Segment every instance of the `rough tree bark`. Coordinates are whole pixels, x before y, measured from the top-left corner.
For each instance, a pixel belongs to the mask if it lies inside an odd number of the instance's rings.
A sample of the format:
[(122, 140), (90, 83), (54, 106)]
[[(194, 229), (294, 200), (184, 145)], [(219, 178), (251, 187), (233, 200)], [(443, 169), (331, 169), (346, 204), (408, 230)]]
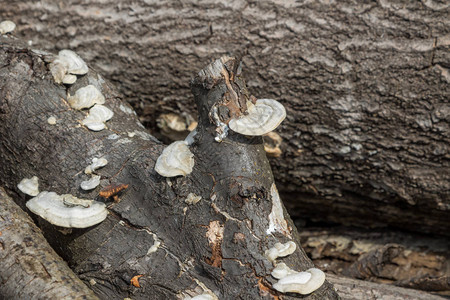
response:
[(67, 265), (54, 251), (47, 242), (39, 229), (34, 223), (6, 193), (4, 189), (0, 188), (0, 286), (0, 299), (93, 299), (98, 299), (93, 293), (72, 271)]
[(17, 33), (37, 46), (52, 50), (67, 48), (74, 49), (119, 86), (134, 107), (142, 109), (141, 114), (147, 126), (156, 130), (156, 116), (164, 112), (186, 112), (195, 115), (187, 82), (193, 69), (201, 69), (204, 59), (248, 49), (244, 61), (250, 91), (264, 97), (275, 97), (287, 107), (288, 118), (279, 131), (284, 140), (281, 146), (282, 156), (271, 160), (275, 176), (292, 215), (317, 220), (326, 220), (355, 225), (394, 226), (409, 230), (449, 235), (450, 229), (448, 214), (450, 208), (449, 125), (449, 62), (450, 26), (448, 16), (449, 4), (444, 1), (412, 1), (394, 0), (372, 1), (226, 1), (134, 1), (128, 5), (119, 0), (65, 1), (0, 1), (0, 17), (12, 19), (18, 24)]
[[(16, 195), (22, 208), (28, 197), (18, 191), (16, 185), (24, 177), (39, 176), (40, 190), (54, 191), (60, 194), (68, 193), (85, 198), (96, 199), (100, 188), (113, 183), (130, 184), (118, 203), (111, 203), (107, 219), (98, 225), (87, 229), (62, 230), (37, 217), (45, 236), (52, 246), (84, 281), (89, 282), (96, 295), (102, 299), (116, 299), (128, 297), (135, 299), (179, 299), (186, 295), (194, 295), (210, 290), (221, 299), (277, 299), (281, 294), (271, 288), (275, 280), (269, 275), (274, 266), (264, 257), (264, 252), (276, 242), (299, 241), (298, 233), (285, 211), (286, 220), (276, 219), (281, 223), (288, 222), (277, 231), (268, 235), (269, 217), (274, 205), (282, 205), (272, 191), (273, 177), (264, 151), (261, 137), (248, 138), (232, 133), (222, 144), (214, 141), (214, 128), (206, 113), (215, 102), (220, 101), (226, 88), (222, 74), (208, 68), (198, 74), (192, 84), (202, 117), (191, 150), (195, 156), (194, 172), (185, 177), (163, 178), (154, 171), (154, 163), (164, 147), (144, 130), (132, 110), (121, 102), (121, 97), (102, 77), (92, 70), (69, 88), (55, 83), (46, 65), (52, 55), (20, 47), (14, 38), (0, 37), (0, 135), (0, 184)], [(106, 131), (93, 132), (79, 124), (87, 113), (71, 109), (67, 102), (67, 95), (88, 84), (96, 85), (106, 98), (106, 106), (114, 111), (114, 118), (108, 122)], [(88, 178), (83, 172), (93, 157), (107, 156), (109, 164), (98, 171), (102, 178), (101, 186), (91, 192), (84, 192), (79, 188), (80, 182)], [(282, 260), (294, 269), (303, 270), (314, 266), (299, 245), (294, 253)], [(304, 299), (339, 299), (329, 282), (326, 283)], [(190, 206), (184, 202), (190, 192), (202, 196), (201, 202)], [(139, 280), (141, 288), (132, 286), (129, 282), (135, 275), (142, 275)], [(247, 87), (238, 77), (235, 82), (243, 93)], [(161, 245), (154, 254), (148, 251), (159, 240)], [(235, 59), (225, 61), (230, 70), (234, 69)], [(52, 126), (46, 119), (53, 115), (58, 122)], [(283, 295), (283, 299), (295, 299), (294, 295)]]

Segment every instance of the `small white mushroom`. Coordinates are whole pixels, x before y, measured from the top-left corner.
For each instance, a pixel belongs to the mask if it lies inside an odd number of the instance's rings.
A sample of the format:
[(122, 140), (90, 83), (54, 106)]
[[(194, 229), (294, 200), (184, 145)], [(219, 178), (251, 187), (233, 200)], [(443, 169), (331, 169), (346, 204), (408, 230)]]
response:
[(84, 87), (77, 90), (74, 96), (69, 97), (68, 102), (72, 108), (80, 110), (85, 108), (89, 108), (96, 104), (105, 104), (105, 97), (101, 93), (94, 85), (89, 85)]
[(33, 178), (24, 178), (17, 186), (19, 190), (28, 195), (33, 196), (33, 197), (38, 195), (39, 194), (39, 190), (38, 177), (36, 176), (31, 177)]
[(268, 99), (258, 99), (254, 105), (248, 105), (248, 114), (244, 115), (237, 119), (232, 119), (228, 124), (231, 130), (244, 135), (257, 136), (265, 134), (275, 129), (286, 117), (286, 111), (283, 105), (276, 100)]
[(52, 61), (49, 67), (51, 73), (56, 83), (61, 83), (67, 74), (68, 65), (67, 61), (57, 58), (56, 59)]
[(70, 207), (65, 204), (63, 197), (53, 192), (44, 191), (28, 201), (26, 205), (30, 211), (38, 215), (52, 224), (55, 225), (68, 228), (86, 228), (97, 224), (103, 221), (107, 216), (107, 210), (105, 204), (100, 202), (94, 201), (92, 203), (88, 208), (78, 205)]
[(191, 173), (194, 165), (194, 161), (193, 154), (189, 149), (185, 141), (176, 141), (171, 144), (164, 149), (162, 153), (158, 158), (155, 165), (155, 171), (162, 176), (167, 177), (172, 177), (181, 175), (184, 176)]
[(7, 20), (0, 23), (0, 34), (6, 34), (12, 32), (16, 28), (16, 24), (14, 22)]
[(104, 123), (112, 118), (114, 114), (111, 110), (104, 106), (99, 104), (95, 104), (89, 111), (88, 115), (82, 122), (83, 125), (87, 127), (91, 130), (94, 131), (98, 131), (103, 130), (106, 126)]
[(100, 180), (101, 176), (95, 175), (96, 176), (92, 176), (89, 180), (81, 182), (80, 187), (84, 190), (91, 190), (95, 188), (100, 184)]
[(289, 275), (295, 274), (299, 273), (298, 272), (291, 269), (284, 263), (278, 263), (271, 273), (271, 274), (274, 278), (281, 279)]
[(69, 75), (65, 75), (62, 80), (62, 83), (67, 84), (74, 84), (76, 82), (77, 78), (77, 76), (75, 75), (67, 74)]
[(293, 253), (296, 249), (296, 245), (293, 241), (289, 241), (283, 244), (278, 242), (271, 248), (265, 251), (265, 255), (269, 261), (274, 261), (279, 257), (284, 257), (289, 255)]
[(193, 193), (189, 193), (186, 199), (185, 198), (185, 203), (190, 204), (188, 205), (192, 205), (198, 203), (202, 198), (202, 196), (197, 196), (197, 195)]
[(103, 157), (99, 158), (93, 158), (92, 161), (91, 165), (90, 165), (86, 167), (84, 172), (89, 175), (90, 174), (96, 170), (107, 165), (108, 163), (107, 159)]
[(81, 57), (73, 51), (65, 49), (66, 50), (63, 50), (59, 51), (58, 56), (61, 60), (65, 60), (66, 61), (68, 65), (67, 72), (71, 74), (82, 75), (87, 73), (88, 71), (88, 67), (87, 65)]
[(302, 294), (304, 295), (309, 294), (316, 290), (322, 286), (325, 280), (325, 273), (320, 270), (316, 268), (312, 268), (304, 272), (300, 272), (293, 274), (287, 275), (286, 277), (282, 278), (276, 283), (273, 286), (273, 288), (280, 292), (285, 293), (290, 292)]
[(54, 116), (50, 116), (47, 120), (48, 124), (53, 125), (55, 125), (57, 120), (56, 119)]

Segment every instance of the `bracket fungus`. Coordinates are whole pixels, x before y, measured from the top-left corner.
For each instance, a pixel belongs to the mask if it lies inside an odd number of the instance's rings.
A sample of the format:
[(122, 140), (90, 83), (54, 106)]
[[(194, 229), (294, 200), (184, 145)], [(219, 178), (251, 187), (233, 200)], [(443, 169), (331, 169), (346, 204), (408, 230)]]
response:
[(191, 173), (193, 169), (194, 163), (193, 153), (189, 149), (185, 141), (177, 141), (172, 143), (164, 149), (162, 153), (158, 158), (155, 165), (155, 171), (162, 176), (167, 177), (173, 177), (181, 175), (184, 176)]
[(265, 255), (268, 260), (272, 262), (273, 262), (279, 257), (283, 257), (287, 256), (291, 254), (296, 250), (296, 246), (295, 242), (291, 241), (289, 241), (283, 244), (278, 242), (271, 248), (265, 251)]
[(74, 52), (70, 50), (65, 49), (60, 51), (56, 59), (51, 62), (50, 67), (50, 71), (54, 78), (55, 82), (60, 83), (69, 84), (74, 84), (77, 78), (75, 75), (85, 75), (88, 71), (88, 66), (80, 56)]
[(228, 124), (230, 129), (240, 134), (252, 136), (259, 136), (267, 133), (275, 129), (286, 117), (286, 111), (283, 105), (277, 101), (272, 99), (258, 99), (255, 104), (248, 102), (248, 114), (235, 119), (231, 119)]
[(25, 178), (21, 180), (21, 181), (17, 186), (19, 190), (26, 194), (34, 197), (38, 195), (39, 194), (39, 190), (38, 177), (36, 176), (31, 177), (33, 178)]
[(0, 34), (6, 34), (12, 32), (16, 28), (16, 24), (14, 22), (7, 20), (6, 20), (0, 23)]
[(108, 163), (107, 159), (103, 157), (99, 157), (101, 158), (94, 158), (92, 159), (92, 163), (85, 168), (85, 174), (91, 174), (96, 170), (107, 165)]
[(68, 101), (71, 107), (75, 109), (80, 110), (85, 108), (89, 108), (96, 104), (105, 104), (105, 97), (101, 93), (94, 85), (88, 85), (82, 88), (81, 88), (76, 91), (74, 96), (69, 97)]
[(106, 219), (108, 213), (104, 203), (91, 200), (79, 199), (71, 195), (59, 195), (53, 192), (43, 191), (26, 203), (27, 208), (33, 213), (38, 215), (50, 223), (61, 227), (72, 228), (86, 228), (97, 224)]
[(101, 176), (95, 175), (96, 176), (92, 176), (89, 180), (83, 181), (82, 181), (80, 185), (81, 189), (88, 191), (89, 190), (95, 189), (100, 183)]
[(317, 268), (311, 268), (304, 272), (297, 272), (289, 274), (284, 277), (280, 278), (278, 282), (273, 285), (273, 288), (280, 292), (285, 293), (289, 292), (302, 294), (303, 295), (309, 294), (316, 290), (322, 286), (325, 280), (325, 273)]
[(104, 106), (100, 104), (96, 104), (91, 108), (90, 108), (88, 116), (82, 121), (82, 124), (92, 131), (100, 131), (104, 129), (106, 127), (105, 122), (109, 120), (113, 117), (114, 113), (111, 110)]

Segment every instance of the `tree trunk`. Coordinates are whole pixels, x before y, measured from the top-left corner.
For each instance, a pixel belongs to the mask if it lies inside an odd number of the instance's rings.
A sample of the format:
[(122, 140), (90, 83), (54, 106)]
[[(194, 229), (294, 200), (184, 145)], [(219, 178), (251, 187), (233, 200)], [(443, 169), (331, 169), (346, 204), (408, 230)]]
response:
[(273, 97), (281, 101), (288, 109), (288, 118), (278, 131), (283, 139), (280, 157), (271, 159), (276, 180), (293, 216), (363, 226), (393, 226), (414, 231), (447, 235), (450, 231), (448, 213), (450, 208), (449, 125), (449, 33), (448, 4), (438, 1), (414, 1), (388, 0), (367, 2), (341, 1), (301, 2), (285, 1), (260, 1), (253, 3), (242, 1), (175, 2), (137, 1), (127, 4), (117, 0), (67, 1), (1, 1), (0, 17), (12, 19), (18, 24), (16, 33), (34, 45), (52, 51), (67, 48), (75, 50), (120, 87), (130, 103), (137, 108), (146, 126), (157, 132), (156, 117), (162, 113), (172, 112), (196, 115), (187, 84), (193, 70), (200, 69), (206, 59), (228, 53), (247, 53), (243, 58), (250, 91), (260, 97)]
[[(299, 241), (298, 233), (278, 198), (269, 163), (265, 155), (261, 136), (248, 138), (232, 132), (221, 144), (214, 140), (215, 125), (211, 124), (208, 115), (211, 106), (220, 100), (227, 87), (221, 73), (217, 73), (209, 66), (197, 75), (192, 83), (201, 116), (194, 143), (190, 146), (196, 163), (193, 172), (185, 177), (164, 178), (155, 172), (154, 165), (164, 146), (145, 131), (132, 110), (121, 102), (121, 97), (99, 74), (91, 70), (69, 87), (56, 84), (48, 69), (48, 61), (53, 59), (51, 54), (28, 49), (11, 37), (0, 37), (0, 111), (1, 115), (0, 132), (2, 139), (0, 146), (0, 183), (12, 193), (17, 193), (19, 205), (23, 207), (28, 197), (18, 191), (16, 185), (24, 178), (39, 176), (39, 189), (91, 199), (98, 198), (99, 190), (111, 184), (129, 184), (118, 202), (109, 203), (107, 220), (96, 226), (85, 229), (62, 229), (36, 218), (46, 238), (52, 246), (84, 281), (91, 282), (92, 289), (102, 299), (116, 299), (130, 297), (134, 299), (179, 299), (207, 292), (213, 293), (220, 299), (277, 299), (281, 294), (271, 287), (277, 281), (270, 276), (273, 266), (263, 253), (277, 242)], [(68, 106), (67, 97), (88, 84), (96, 86), (106, 98), (105, 105), (114, 112), (114, 116), (107, 124), (107, 129), (96, 132), (90, 131), (79, 123), (87, 114)], [(89, 178), (83, 171), (93, 158), (107, 156), (109, 164), (96, 172), (102, 177), (100, 186), (91, 192), (81, 191), (79, 183)], [(297, 251), (283, 259), (292, 269), (305, 270), (314, 265), (298, 245)], [(339, 299), (329, 282), (304, 299)], [(221, 70), (236, 63), (232, 58), (216, 61), (215, 66)], [(202, 196), (201, 202), (189, 205), (184, 201), (190, 193)], [(274, 225), (271, 215), (274, 207), (279, 207), (283, 212), (278, 214)], [(239, 76), (234, 82), (243, 91), (247, 88)], [(130, 284), (130, 280), (139, 276), (139, 286)], [(47, 119), (52, 116), (56, 118), (56, 124), (50, 124)], [(296, 298), (292, 295), (283, 295), (283, 299)], [(268, 232), (273, 224), (276, 230)]]
[(0, 299), (98, 299), (91, 290), (87, 288), (60, 257), (54, 252), (32, 220), (7, 195), (4, 189), (0, 188), (0, 271)]

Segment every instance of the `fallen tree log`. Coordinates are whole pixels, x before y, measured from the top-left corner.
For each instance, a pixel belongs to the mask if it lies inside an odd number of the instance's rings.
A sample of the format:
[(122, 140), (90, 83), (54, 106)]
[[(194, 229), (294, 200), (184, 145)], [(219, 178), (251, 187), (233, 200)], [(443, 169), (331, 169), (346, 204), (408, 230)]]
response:
[[(264, 253), (277, 242), (299, 241), (298, 234), (279, 199), (268, 162), (264, 152), (261, 137), (246, 137), (233, 132), (220, 144), (213, 139), (216, 127), (209, 118), (210, 107), (219, 102), (230, 85), (246, 95), (245, 84), (236, 72), (237, 62), (231, 58), (224, 58), (205, 68), (191, 82), (200, 113), (200, 122), (190, 148), (194, 155), (195, 163), (193, 172), (185, 177), (164, 178), (155, 172), (154, 165), (164, 146), (145, 131), (132, 109), (123, 103), (120, 96), (109, 83), (93, 70), (77, 79), (72, 86), (56, 84), (47, 64), (57, 58), (50, 53), (28, 49), (13, 37), (1, 36), (0, 41), (0, 133), (2, 137), (0, 145), (0, 184), (17, 197), (18, 204), (23, 208), (29, 197), (18, 190), (17, 185), (22, 179), (37, 176), (39, 180), (39, 189), (53, 192), (100, 200), (99, 189), (109, 189), (110, 184), (125, 184), (129, 186), (115, 202), (108, 202), (108, 217), (98, 225), (83, 229), (57, 227), (38, 217), (34, 216), (49, 243), (101, 299), (114, 299), (130, 297), (134, 299), (182, 299), (204, 293), (223, 299), (278, 299), (282, 294), (272, 287), (276, 280), (270, 276), (273, 266)], [(87, 112), (74, 109), (69, 104), (76, 91), (88, 85), (94, 85), (106, 98), (106, 106), (114, 112), (114, 116), (102, 131), (91, 131), (82, 124)], [(84, 191), (79, 185), (89, 177), (84, 171), (94, 157), (107, 157), (108, 164), (95, 172), (101, 177), (100, 186), (92, 191)], [(306, 270), (314, 265), (298, 245), (296, 251), (282, 260), (295, 270)], [(329, 282), (325, 282), (319, 289), (303, 298), (308, 299), (339, 299)], [(198, 203), (189, 204), (185, 201), (191, 193), (202, 197)], [(282, 299), (296, 298), (295, 294), (285, 294)], [(226, 78), (234, 78), (231, 83)]]
[(247, 49), (247, 55), (243, 57), (250, 91), (264, 97), (277, 98), (288, 108), (289, 116), (278, 132), (283, 139), (280, 157), (271, 159), (280, 190), (293, 216), (363, 226), (392, 226), (408, 230), (446, 235), (450, 232), (449, 211), (449, 112), (447, 103), (449, 92), (449, 36), (448, 5), (437, 1), (405, 1), (395, 0), (362, 3), (350, 1), (326, 2), (260, 1), (253, 3), (238, 1), (177, 2), (135, 1), (129, 4), (117, 0), (99, 1), (11, 1), (1, 0), (0, 18), (10, 18), (18, 24), (16, 33), (34, 45), (53, 51), (65, 48), (76, 50), (118, 86), (137, 110), (146, 126), (157, 131), (156, 116), (169, 112), (195, 114), (188, 85), (192, 70), (201, 69), (204, 59)]
[(62, 259), (54, 252), (32, 220), (7, 195), (4, 189), (0, 188), (0, 246), (1, 250), (0, 255), (0, 299), (98, 299), (93, 293), (72, 271)]

